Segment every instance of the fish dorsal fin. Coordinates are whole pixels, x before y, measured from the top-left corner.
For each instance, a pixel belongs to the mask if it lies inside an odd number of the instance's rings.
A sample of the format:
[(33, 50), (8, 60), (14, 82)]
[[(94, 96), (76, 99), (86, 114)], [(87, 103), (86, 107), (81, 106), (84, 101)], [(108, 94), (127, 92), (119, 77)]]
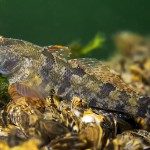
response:
[(116, 87), (117, 87), (121, 90), (126, 90), (130, 92), (133, 91), (133, 90), (129, 88), (127, 84), (124, 82), (123, 81), (120, 77), (115, 71), (111, 69), (106, 65), (102, 62), (96, 59), (90, 58), (81, 58), (77, 59), (73, 59), (69, 60), (69, 62), (72, 66), (73, 67), (77, 67), (81, 68), (88, 74), (95, 77), (98, 80), (104, 83), (109, 83), (115, 86)]
[[(103, 65), (104, 64), (100, 61), (96, 59), (92, 58), (80, 58), (76, 59), (73, 59), (69, 60), (69, 64), (70, 62), (73, 67), (77, 67), (81, 68), (87, 73), (90, 75), (95, 76), (98, 80), (102, 80), (100, 79), (104, 76), (102, 75), (106, 73), (108, 74), (108, 70), (109, 70), (107, 66)], [(109, 73), (110, 75), (110, 70)]]
[(71, 53), (69, 48), (64, 46), (58, 45), (53, 45), (51, 46), (43, 47), (46, 48), (48, 52), (53, 54), (55, 57), (65, 60), (67, 60)]

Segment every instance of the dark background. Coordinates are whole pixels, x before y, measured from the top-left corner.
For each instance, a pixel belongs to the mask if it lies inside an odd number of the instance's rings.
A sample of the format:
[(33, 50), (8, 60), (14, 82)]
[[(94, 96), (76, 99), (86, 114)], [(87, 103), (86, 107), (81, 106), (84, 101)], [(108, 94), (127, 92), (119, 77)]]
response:
[(94, 37), (97, 32), (101, 32), (105, 35), (106, 41), (103, 48), (92, 52), (90, 55), (92, 57), (102, 58), (111, 53), (115, 49), (112, 45), (111, 39), (112, 35), (119, 31), (129, 30), (143, 35), (148, 35), (150, 27), (150, 0), (87, 0), (0, 0), (0, 34), (6, 37), (10, 37), (14, 38), (23, 39), (35, 43), (39, 45), (48, 45), (55, 44), (66, 45), (73, 41), (80, 40), (84, 45), (88, 42)]

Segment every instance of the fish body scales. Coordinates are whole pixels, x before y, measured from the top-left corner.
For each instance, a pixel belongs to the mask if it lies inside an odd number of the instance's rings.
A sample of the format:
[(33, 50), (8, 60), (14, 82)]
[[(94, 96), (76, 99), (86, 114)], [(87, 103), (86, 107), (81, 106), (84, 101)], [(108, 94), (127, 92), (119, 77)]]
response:
[(76, 96), (87, 101), (90, 106), (97, 107), (103, 109), (123, 112), (127, 113), (144, 118), (150, 118), (150, 98), (141, 96), (139, 95), (120, 79), (118, 75), (117, 75), (99, 61), (95, 59), (74, 59), (70, 60), (67, 58), (69, 54), (69, 50), (67, 47), (59, 46), (55, 46), (41, 47), (25, 41), (6, 38), (1, 38), (0, 43), (0, 59), (1, 63), (0, 68), (0, 73), (5, 74), (9, 74), (9, 79), (11, 84), (17, 82), (21, 82), (40, 90), (45, 96), (49, 95), (50, 90), (53, 89), (55, 90), (56, 94), (65, 99), (71, 100), (75, 96)]

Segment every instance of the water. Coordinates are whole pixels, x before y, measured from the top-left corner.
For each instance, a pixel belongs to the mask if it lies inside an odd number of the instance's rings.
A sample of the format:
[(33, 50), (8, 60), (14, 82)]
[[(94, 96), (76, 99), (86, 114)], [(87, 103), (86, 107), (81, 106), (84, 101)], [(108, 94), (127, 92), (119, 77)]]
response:
[(142, 34), (149, 34), (150, 20), (149, 16), (150, 12), (149, 5), (150, 7), (150, 1), (134, 0), (135, 1), (128, 0), (124, 1), (116, 0), (117, 1), (107, 0), (103, 1), (97, 0), (76, 0), (78, 1), (70, 0), (43, 0), (12, 0), (14, 1), (6, 0), (0, 0), (0, 34), (4, 36), (22, 39), (36, 43), (39, 45), (46, 45), (57, 44), (66, 45), (73, 41), (78, 40), (85, 44), (93, 38), (98, 31), (104, 34), (107, 40), (103, 48), (99, 49), (88, 55), (88, 57), (92, 57), (103, 58), (111, 54), (114, 49), (112, 45), (111, 38), (114, 33), (124, 30), (128, 30)]

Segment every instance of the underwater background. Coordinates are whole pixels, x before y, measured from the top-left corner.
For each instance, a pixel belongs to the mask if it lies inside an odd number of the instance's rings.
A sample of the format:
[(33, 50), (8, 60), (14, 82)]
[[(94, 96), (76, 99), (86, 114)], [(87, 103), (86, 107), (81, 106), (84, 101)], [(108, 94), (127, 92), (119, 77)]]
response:
[(0, 34), (5, 37), (9, 37), (13, 38), (22, 39), (42, 46), (55, 44), (62, 45), (68, 45), (75, 41), (79, 42), (81, 44), (85, 45), (95, 37), (98, 33), (103, 37), (105, 42), (95, 50), (88, 53), (86, 57), (95, 57), (101, 59), (106, 58), (112, 54), (115, 49), (112, 41), (112, 37), (116, 32), (123, 31), (130, 31), (138, 33), (142, 35), (148, 35), (150, 27), (150, 1), (146, 0), (142, 1), (143, 0), (126, 0), (122, 1), (118, 0), (104, 0), (106, 1), (98, 0), (58, 0), (0, 0)]
[[(10, 0), (0, 0), (0, 149), (7, 150), (26, 149), (30, 147), (35, 150), (40, 149), (103, 149), (107, 150), (116, 149), (150, 149), (150, 88), (150, 38), (149, 34), (150, 22), (150, 0), (85, 0)], [(54, 45), (64, 45), (69, 47), (73, 51), (68, 62), (63, 58), (68, 56), (69, 49), (62, 46), (54, 46), (48, 47), (42, 51), (27, 42), (20, 42), (21, 39), (41, 46)], [(91, 57), (100, 59), (102, 62), (92, 59), (71, 59), (79, 57)], [(13, 38), (8, 39), (4, 37)], [(20, 40), (14, 40), (15, 38)]]

